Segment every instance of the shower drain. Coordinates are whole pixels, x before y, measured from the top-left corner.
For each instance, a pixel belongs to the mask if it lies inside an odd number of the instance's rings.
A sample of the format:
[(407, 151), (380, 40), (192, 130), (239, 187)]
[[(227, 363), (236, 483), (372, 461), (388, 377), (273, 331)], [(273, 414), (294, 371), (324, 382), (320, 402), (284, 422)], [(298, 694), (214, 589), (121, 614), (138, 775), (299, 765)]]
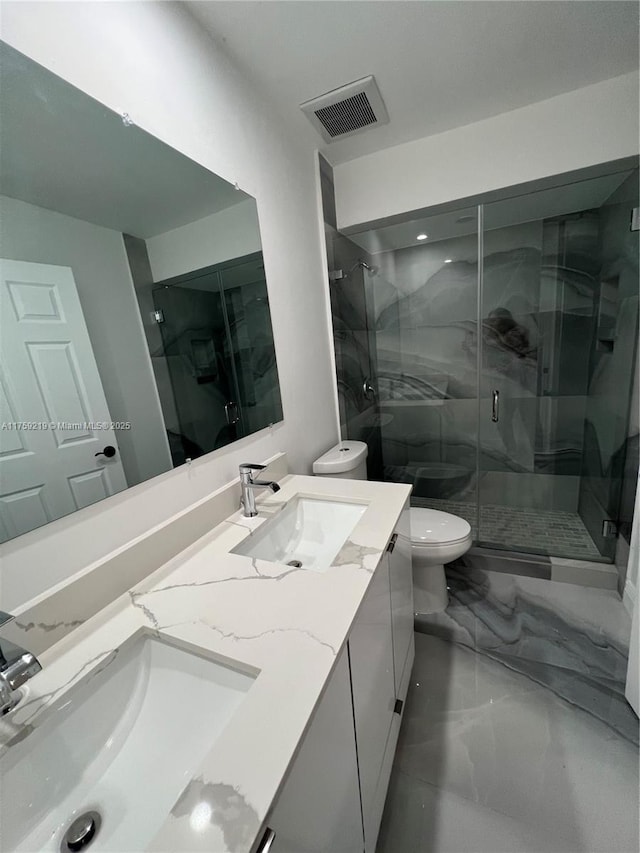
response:
[(68, 851), (81, 851), (91, 844), (99, 830), (101, 825), (101, 815), (96, 811), (92, 810), (85, 813), (80, 816), (73, 821), (64, 834), (60, 847), (61, 853), (68, 853)]
[(295, 559), (288, 562), (287, 561), (287, 565), (293, 567), (297, 568), (301, 568), (302, 566), (303, 565), (301, 561)]

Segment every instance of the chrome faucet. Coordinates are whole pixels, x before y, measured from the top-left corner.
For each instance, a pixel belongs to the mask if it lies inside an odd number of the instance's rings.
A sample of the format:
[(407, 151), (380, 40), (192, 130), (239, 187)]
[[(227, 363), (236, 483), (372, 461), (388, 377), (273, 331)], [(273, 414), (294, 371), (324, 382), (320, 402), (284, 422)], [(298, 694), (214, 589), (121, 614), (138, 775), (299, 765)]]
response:
[(253, 488), (269, 488), (274, 493), (280, 490), (280, 486), (276, 482), (253, 479), (252, 472), (264, 470), (266, 466), (253, 463), (243, 463), (239, 467), (241, 490), (241, 502), (244, 510), (242, 514), (246, 517), (255, 517), (257, 513)]
[[(0, 638), (0, 715), (6, 714), (16, 706), (20, 699), (18, 688), (42, 670), (41, 664), (33, 654), (7, 640)], [(0, 626), (7, 624), (15, 618), (11, 615), (0, 611)]]

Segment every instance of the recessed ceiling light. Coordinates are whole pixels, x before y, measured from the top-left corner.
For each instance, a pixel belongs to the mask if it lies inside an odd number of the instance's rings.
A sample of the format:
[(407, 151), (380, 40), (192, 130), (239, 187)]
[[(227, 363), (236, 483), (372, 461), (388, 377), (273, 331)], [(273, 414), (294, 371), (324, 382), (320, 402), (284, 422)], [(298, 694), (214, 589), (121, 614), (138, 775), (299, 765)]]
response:
[(428, 235), (424, 233), (420, 233), (422, 234), (418, 234), (416, 239), (420, 241), (425, 240), (428, 238)]
[(444, 262), (445, 263), (447, 264), (452, 262), (452, 259), (445, 259)]

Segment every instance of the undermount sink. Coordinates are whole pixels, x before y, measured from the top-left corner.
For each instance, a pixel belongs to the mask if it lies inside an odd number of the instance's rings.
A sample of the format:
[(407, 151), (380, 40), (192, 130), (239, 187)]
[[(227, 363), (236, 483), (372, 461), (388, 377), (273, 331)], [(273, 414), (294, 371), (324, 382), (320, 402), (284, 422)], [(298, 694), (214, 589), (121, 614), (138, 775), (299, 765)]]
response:
[(183, 790), (253, 683), (253, 677), (149, 636), (141, 636), (120, 648), (108, 664), (104, 660), (47, 712), (41, 724), (0, 758), (2, 850), (24, 851), (66, 851), (65, 833), (72, 822), (86, 812), (97, 812), (99, 827), (89, 848), (93, 851), (141, 851), (147, 847)]
[(269, 520), (234, 548), (231, 552), (272, 562), (287, 564), (306, 569), (321, 571), (330, 566), (359, 520), (367, 509), (367, 505), (338, 501), (301, 497), (293, 499), (275, 518)]

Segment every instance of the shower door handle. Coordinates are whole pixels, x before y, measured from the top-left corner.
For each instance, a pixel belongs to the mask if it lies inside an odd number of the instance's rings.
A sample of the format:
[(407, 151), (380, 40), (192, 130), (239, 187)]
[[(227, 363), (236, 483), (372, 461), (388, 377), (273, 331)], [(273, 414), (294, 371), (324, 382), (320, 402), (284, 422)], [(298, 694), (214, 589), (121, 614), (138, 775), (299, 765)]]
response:
[(494, 423), (498, 422), (499, 418), (499, 391), (495, 388), (492, 393), (492, 410), (491, 419)]
[(373, 400), (375, 397), (375, 389), (371, 383), (370, 378), (366, 377), (363, 383), (363, 394), (366, 400)]

